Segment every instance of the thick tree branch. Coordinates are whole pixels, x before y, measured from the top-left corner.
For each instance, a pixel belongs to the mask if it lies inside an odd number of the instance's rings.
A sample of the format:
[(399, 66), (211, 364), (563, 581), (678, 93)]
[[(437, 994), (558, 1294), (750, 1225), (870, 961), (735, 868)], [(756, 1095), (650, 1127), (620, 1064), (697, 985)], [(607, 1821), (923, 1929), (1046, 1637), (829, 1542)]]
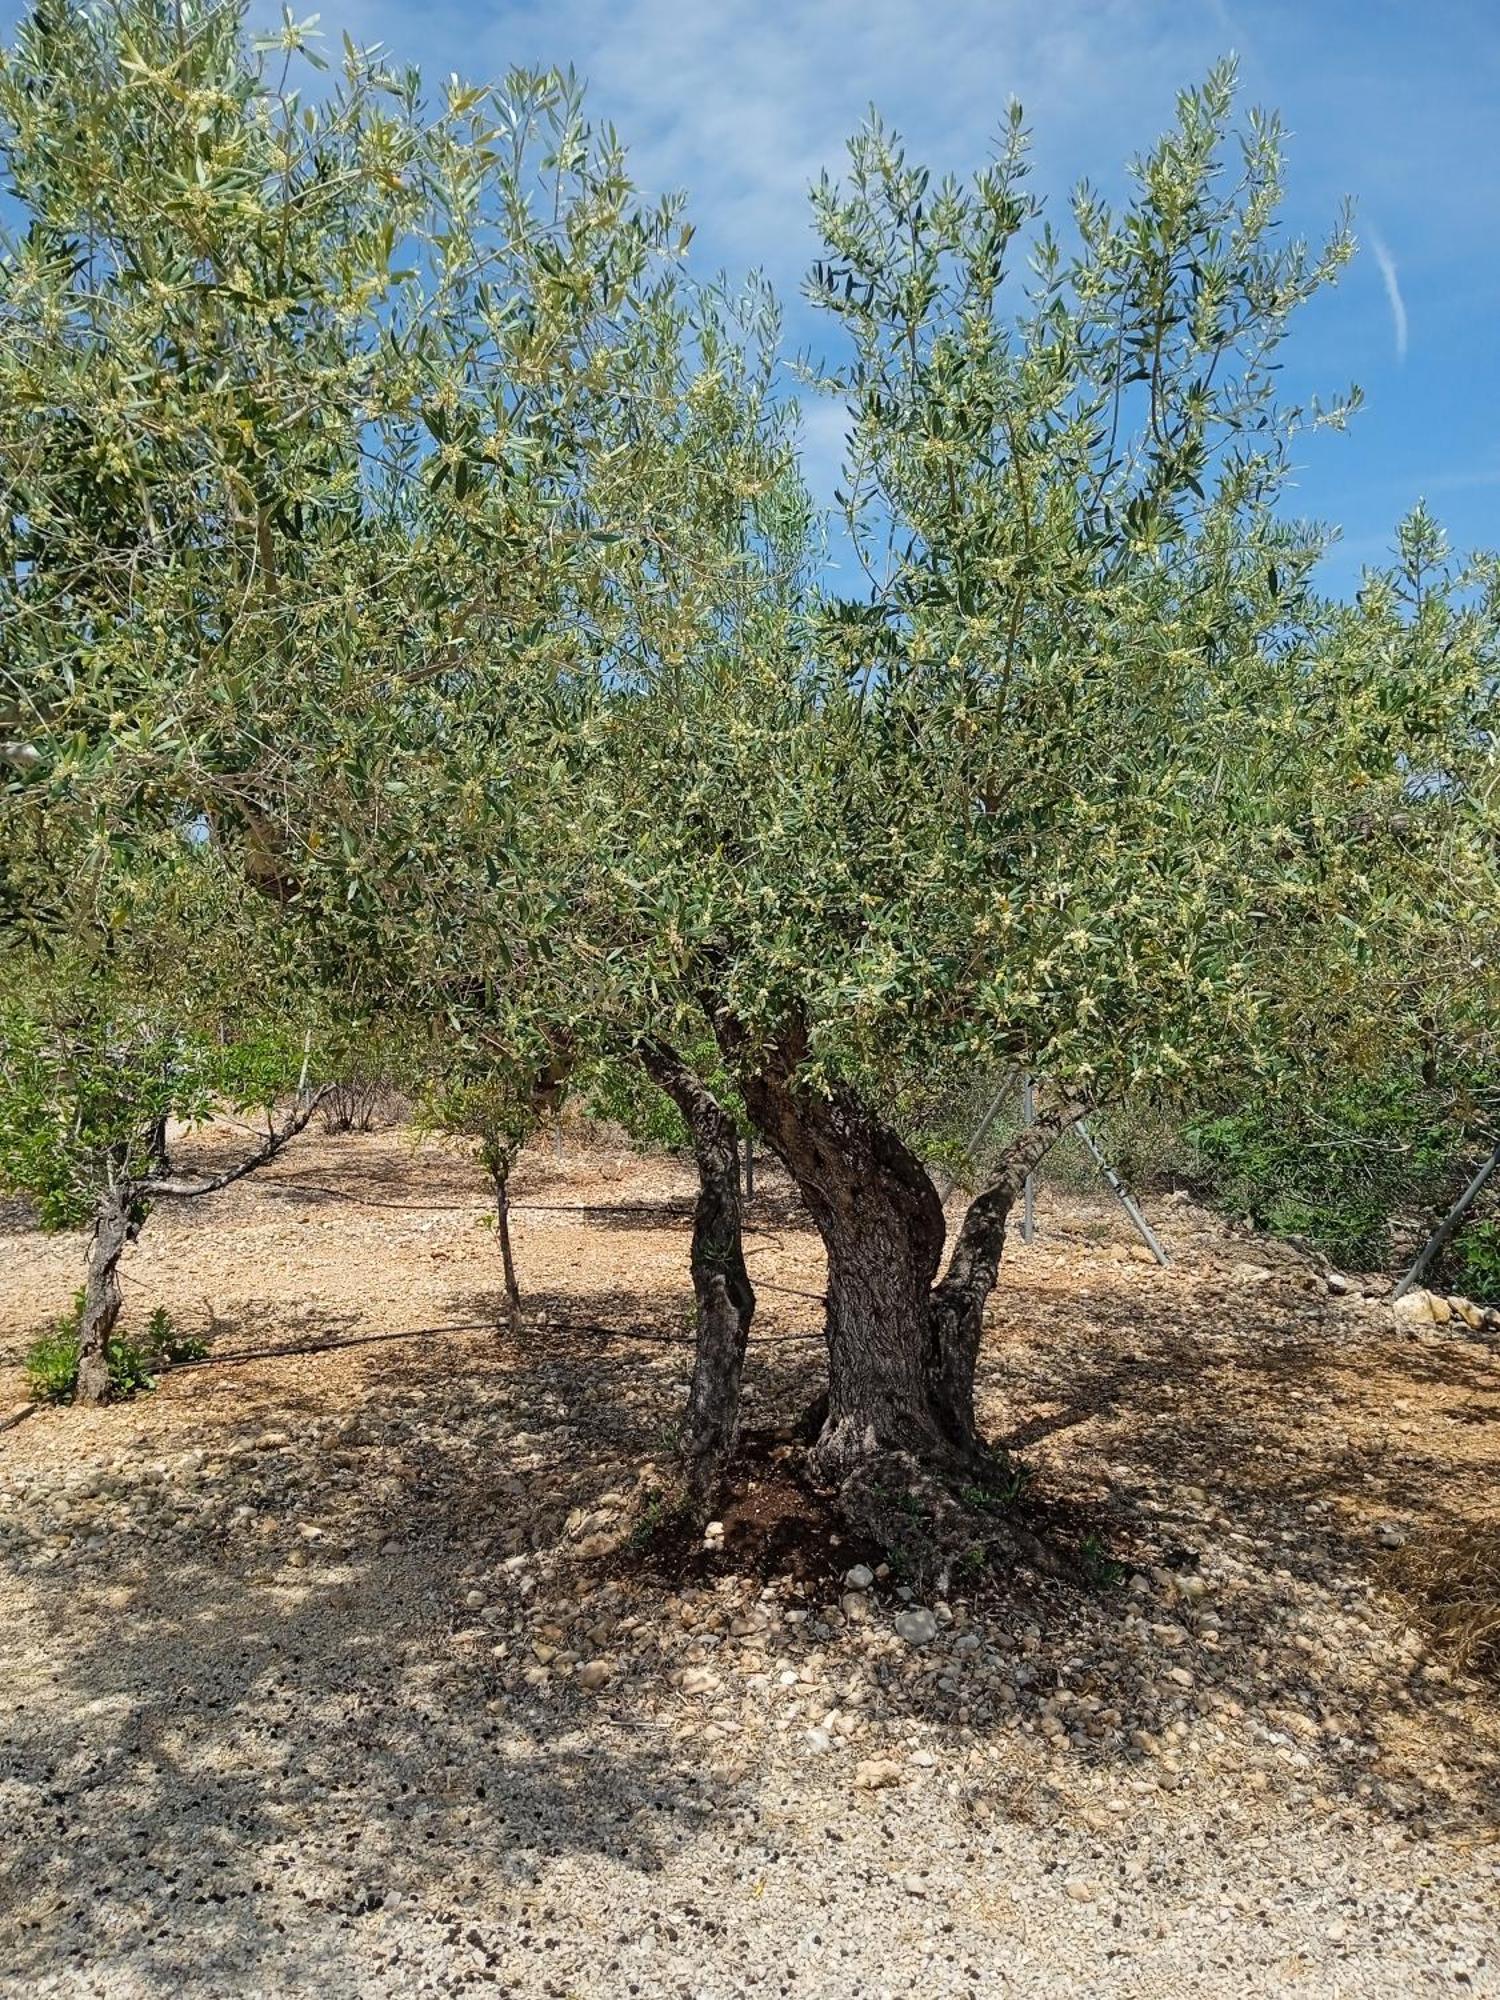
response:
[(1070, 1098), (1040, 1115), (1007, 1146), (990, 1181), (971, 1201), (953, 1248), (946, 1273), (935, 1293), (941, 1298), (971, 1293), (977, 1285), (983, 1285), (983, 1298), (993, 1288), (1003, 1248), (1008, 1215), (1029, 1176), (1066, 1131), (1094, 1107), (1088, 1098)]
[(302, 1131), (333, 1086), (325, 1084), (301, 1104), (283, 1127), (271, 1130), (267, 1138), (257, 1150), (234, 1166), (216, 1175), (194, 1182), (188, 1182), (176, 1177), (149, 1177), (139, 1184), (142, 1195), (150, 1199), (169, 1197), (190, 1198), (219, 1191), (269, 1163)]

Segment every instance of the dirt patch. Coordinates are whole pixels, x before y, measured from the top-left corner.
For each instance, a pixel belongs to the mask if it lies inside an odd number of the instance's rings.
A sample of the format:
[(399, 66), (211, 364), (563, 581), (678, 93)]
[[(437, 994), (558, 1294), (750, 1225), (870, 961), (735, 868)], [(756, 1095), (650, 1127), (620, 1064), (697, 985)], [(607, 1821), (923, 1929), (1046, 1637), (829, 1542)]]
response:
[(805, 1451), (779, 1431), (754, 1429), (743, 1432), (716, 1521), (708, 1534), (698, 1530), (664, 1498), (646, 1500), (622, 1546), (596, 1562), (600, 1577), (645, 1575), (673, 1588), (703, 1586), (730, 1577), (785, 1587), (802, 1596), (836, 1593), (847, 1570), (862, 1563), (872, 1568), (884, 1561), (884, 1551), (849, 1534), (834, 1493), (817, 1485), (807, 1476)]

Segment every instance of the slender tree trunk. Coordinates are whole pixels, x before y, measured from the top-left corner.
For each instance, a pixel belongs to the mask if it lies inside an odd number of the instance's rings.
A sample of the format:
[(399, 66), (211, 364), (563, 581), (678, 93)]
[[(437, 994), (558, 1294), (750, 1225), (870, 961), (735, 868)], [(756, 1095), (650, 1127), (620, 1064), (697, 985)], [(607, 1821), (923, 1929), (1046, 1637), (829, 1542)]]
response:
[(641, 1045), (638, 1056), (650, 1077), (674, 1100), (689, 1126), (699, 1181), (690, 1257), (697, 1312), (696, 1350), (680, 1450), (690, 1505), (702, 1516), (710, 1512), (736, 1442), (743, 1366), (756, 1300), (743, 1256), (737, 1137), (732, 1121), (693, 1070), (666, 1044), (650, 1041)]
[(107, 1349), (121, 1310), (122, 1297), (117, 1269), (124, 1249), (138, 1228), (128, 1193), (118, 1186), (109, 1190), (99, 1201), (88, 1260), (83, 1309), (80, 1326), (76, 1401), (87, 1406), (106, 1402), (110, 1388)]
[(167, 1137), (168, 1117), (164, 1112), (151, 1126), (147, 1144), (147, 1154), (150, 1173), (157, 1175), (168, 1175), (172, 1171)]
[(501, 1253), (506, 1303), (506, 1331), (515, 1332), (519, 1319), (521, 1298), (514, 1260), (509, 1223), (509, 1180), (514, 1162), (514, 1149), (491, 1137), (481, 1143), (481, 1158), (492, 1182), (495, 1203), (496, 1233)]
[(497, 1234), (501, 1251), (510, 1331), (514, 1331), (519, 1320), (520, 1294), (513, 1254), (509, 1222), (509, 1199), (508, 1192), (509, 1168), (508, 1163), (505, 1170), (495, 1176)]

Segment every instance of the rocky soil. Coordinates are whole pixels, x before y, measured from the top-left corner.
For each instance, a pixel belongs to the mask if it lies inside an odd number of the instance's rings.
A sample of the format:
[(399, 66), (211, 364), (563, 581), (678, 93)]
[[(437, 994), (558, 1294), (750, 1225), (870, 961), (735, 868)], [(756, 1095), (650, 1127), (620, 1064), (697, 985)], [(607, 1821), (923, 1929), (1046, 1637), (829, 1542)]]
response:
[[(1500, 1993), (1500, 1720), (1493, 1693), (1431, 1658), (1386, 1588), (1392, 1549), (1499, 1508), (1500, 1356), (1487, 1329), (1412, 1319), (1175, 1201), (1151, 1205), (1174, 1264), (1158, 1273), (1102, 1201), (1045, 1198), (1036, 1245), (1009, 1253), (984, 1363), (985, 1419), (1034, 1469), (1028, 1492), (1089, 1556), (1090, 1587), (954, 1574), (945, 1595), (915, 1595), (900, 1573), (806, 1525), (775, 1426), (815, 1384), (820, 1252), (782, 1185), (762, 1180), (751, 1261), (762, 1291), (748, 1381), (749, 1471), (718, 1532), (688, 1549), (627, 1511), (641, 1465), (667, 1451), (688, 1363), (687, 1175), (674, 1164), (573, 1149), (523, 1164), (515, 1229), (528, 1314), (516, 1340), (495, 1335), (498, 1275), (481, 1180), (466, 1160), (390, 1135), (313, 1141), (256, 1181), (152, 1221), (126, 1269), (130, 1320), (160, 1304), (214, 1341), (208, 1363), (172, 1370), (155, 1394), (104, 1412), (39, 1411), (0, 1440), (0, 1988), (20, 1994), (618, 1995), (1380, 1995)], [(11, 1361), (76, 1283), (79, 1242), (40, 1238), (15, 1211), (0, 1229), (0, 1348)]]

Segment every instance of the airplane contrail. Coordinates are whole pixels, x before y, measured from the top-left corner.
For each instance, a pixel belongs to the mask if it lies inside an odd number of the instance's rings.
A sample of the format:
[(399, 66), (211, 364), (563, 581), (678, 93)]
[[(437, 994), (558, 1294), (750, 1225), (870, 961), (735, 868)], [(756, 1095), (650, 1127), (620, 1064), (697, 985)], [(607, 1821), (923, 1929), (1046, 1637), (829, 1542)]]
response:
[(1395, 262), (1388, 248), (1378, 233), (1372, 230), (1370, 236), (1371, 247), (1382, 277), (1391, 312), (1398, 360), (1405, 362), (1408, 346), (1408, 317), (1400, 286)]

